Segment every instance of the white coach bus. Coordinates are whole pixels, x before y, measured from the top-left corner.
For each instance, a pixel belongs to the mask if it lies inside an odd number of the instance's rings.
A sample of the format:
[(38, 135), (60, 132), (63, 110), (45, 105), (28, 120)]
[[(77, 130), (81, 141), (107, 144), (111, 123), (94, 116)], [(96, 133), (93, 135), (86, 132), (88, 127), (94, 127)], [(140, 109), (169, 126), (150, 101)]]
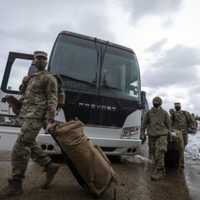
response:
[[(116, 44), (91, 37), (70, 32), (64, 31), (58, 35), (53, 47), (49, 58), (48, 69), (52, 73), (60, 75), (63, 79), (66, 98), (65, 104), (63, 108), (63, 113), (59, 116), (62, 121), (73, 119), (77, 116), (85, 125), (85, 133), (91, 139), (93, 143), (99, 145), (108, 154), (114, 155), (133, 154), (141, 144), (139, 137), (141, 122), (142, 105), (140, 72), (138, 62), (135, 53), (131, 49)], [(23, 78), (27, 73), (33, 58), (32, 54), (21, 53), (17, 52), (10, 52), (4, 74), (1, 87), (1, 97), (10, 94), (19, 96), (18, 88)], [(15, 120), (16, 116), (14, 116), (7, 104), (1, 102), (0, 113), (0, 149), (10, 149), (20, 130)], [(53, 140), (50, 135), (44, 134), (42, 129), (37, 139), (43, 150), (49, 153), (60, 153), (60, 150)]]

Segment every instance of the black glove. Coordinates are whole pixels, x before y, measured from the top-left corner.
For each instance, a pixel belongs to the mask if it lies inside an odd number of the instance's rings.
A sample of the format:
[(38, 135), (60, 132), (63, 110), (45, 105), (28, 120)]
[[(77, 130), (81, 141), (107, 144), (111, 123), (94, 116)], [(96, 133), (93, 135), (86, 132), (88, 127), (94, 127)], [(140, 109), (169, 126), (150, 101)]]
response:
[(141, 133), (140, 136), (140, 138), (142, 142), (142, 144), (144, 144), (146, 140), (146, 135), (143, 133)]

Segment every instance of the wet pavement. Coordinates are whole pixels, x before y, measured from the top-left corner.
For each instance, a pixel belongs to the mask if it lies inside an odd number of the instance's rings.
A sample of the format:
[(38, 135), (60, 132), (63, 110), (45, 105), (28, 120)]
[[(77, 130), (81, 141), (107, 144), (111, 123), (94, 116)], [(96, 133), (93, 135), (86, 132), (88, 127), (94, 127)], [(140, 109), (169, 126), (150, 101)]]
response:
[[(121, 162), (113, 161), (113, 167), (118, 174), (119, 178), (119, 185), (117, 191), (117, 200), (199, 200), (200, 196), (198, 191), (200, 187), (200, 161), (187, 158), (186, 163), (185, 172), (182, 174), (172, 170), (168, 171), (166, 178), (160, 181), (155, 182), (150, 180), (150, 173), (151, 165), (148, 160), (139, 156), (128, 160), (126, 158)], [(41, 168), (32, 162), (30, 162), (27, 173), (27, 176), (25, 180), (24, 187), (25, 193), (21, 197), (15, 198), (8, 198), (12, 200), (56, 200), (63, 200), (67, 199), (80, 200), (88, 200), (93, 199), (90, 195), (86, 194), (83, 189), (79, 185), (67, 167), (62, 163), (60, 163), (60, 169), (51, 186), (48, 190), (39, 189), (45, 178)], [(7, 179), (10, 173), (10, 164), (8, 152), (0, 152), (0, 188), (7, 183)], [(109, 190), (99, 200), (111, 200), (111, 190)]]
[(190, 196), (192, 200), (199, 200), (200, 198), (200, 161), (187, 160), (186, 168), (185, 173), (185, 177), (187, 184), (188, 189), (189, 187)]

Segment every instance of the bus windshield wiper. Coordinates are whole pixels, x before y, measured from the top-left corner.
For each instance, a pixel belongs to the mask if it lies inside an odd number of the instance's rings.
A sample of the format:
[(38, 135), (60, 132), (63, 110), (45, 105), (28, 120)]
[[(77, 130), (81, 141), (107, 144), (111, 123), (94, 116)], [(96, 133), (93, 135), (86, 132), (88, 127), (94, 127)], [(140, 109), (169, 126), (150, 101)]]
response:
[(77, 79), (73, 77), (67, 75), (61, 74), (60, 75), (61, 77), (67, 79), (69, 79), (73, 81), (81, 83), (86, 84), (90, 86), (94, 87), (97, 85), (95, 83), (83, 80)]
[(111, 86), (104, 82), (101, 86), (102, 87), (107, 89), (111, 89), (121, 91), (121, 89), (116, 87)]

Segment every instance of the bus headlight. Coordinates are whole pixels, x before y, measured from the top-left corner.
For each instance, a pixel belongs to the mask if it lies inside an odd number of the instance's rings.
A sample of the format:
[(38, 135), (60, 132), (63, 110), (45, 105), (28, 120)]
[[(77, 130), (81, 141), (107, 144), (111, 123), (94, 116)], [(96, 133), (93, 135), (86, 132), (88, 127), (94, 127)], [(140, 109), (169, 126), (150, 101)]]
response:
[(135, 136), (139, 135), (140, 131), (140, 128), (138, 127), (126, 127), (122, 129), (122, 131), (121, 138), (126, 139), (133, 138), (131, 137)]

